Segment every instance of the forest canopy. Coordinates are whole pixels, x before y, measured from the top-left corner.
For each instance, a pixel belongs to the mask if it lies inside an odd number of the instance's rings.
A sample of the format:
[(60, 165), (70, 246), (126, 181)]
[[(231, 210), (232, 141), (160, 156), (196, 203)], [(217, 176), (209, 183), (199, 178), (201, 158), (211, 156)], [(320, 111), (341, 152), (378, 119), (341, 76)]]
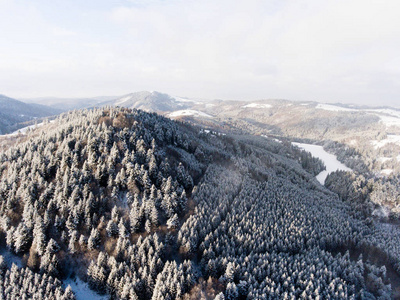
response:
[(320, 161), (293, 147), (260, 137), (220, 135), (184, 123), (173, 121), (153, 113), (120, 108), (105, 108), (70, 112), (62, 115), (40, 131), (32, 132), (30, 138), (0, 153), (0, 236), (3, 249), (21, 258), (23, 266), (19, 267), (0, 257), (0, 293), (4, 299), (29, 298), (42, 299), (45, 294), (58, 299), (74, 299), (73, 291), (61, 283), (66, 279), (75, 275), (87, 282), (93, 290), (117, 299), (319, 299), (387, 299), (395, 296), (395, 280), (400, 272), (400, 234), (392, 234), (361, 213), (336, 193), (318, 184), (314, 177), (324, 166)]

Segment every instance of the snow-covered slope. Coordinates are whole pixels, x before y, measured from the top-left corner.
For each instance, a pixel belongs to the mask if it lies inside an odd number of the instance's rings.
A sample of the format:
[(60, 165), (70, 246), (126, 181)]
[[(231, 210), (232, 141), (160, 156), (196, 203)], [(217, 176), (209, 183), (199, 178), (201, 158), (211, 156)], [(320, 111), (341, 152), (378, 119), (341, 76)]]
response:
[(322, 160), (326, 166), (326, 170), (323, 171), (316, 176), (316, 179), (323, 185), (328, 175), (333, 172), (338, 170), (349, 171), (353, 171), (337, 160), (336, 156), (325, 151), (322, 146), (314, 145), (311, 144), (295, 143), (292, 144), (306, 151), (310, 152), (313, 156), (318, 158)]
[(243, 108), (261, 108), (259, 109), (266, 108), (270, 108), (273, 106), (269, 104), (253, 103), (248, 104), (241, 107)]
[(335, 105), (325, 104), (318, 104), (316, 107), (316, 109), (320, 109), (325, 110), (338, 112), (339, 111), (356, 111), (353, 109), (347, 108)]
[(338, 112), (364, 112), (370, 114), (375, 115), (379, 117), (381, 122), (387, 126), (395, 126), (400, 127), (400, 111), (396, 109), (386, 108), (376, 108), (378, 109), (370, 108), (350, 108), (332, 104), (317, 104), (316, 109), (320, 109), (329, 111)]
[(170, 112), (175, 110), (187, 108), (194, 103), (182, 98), (177, 99), (167, 94), (160, 93), (155, 91), (151, 92), (143, 91), (129, 94), (121, 97), (114, 100), (101, 103), (97, 106), (104, 106), (108, 105), (115, 106), (140, 109), (151, 112), (156, 112), (161, 113), (166, 112)]
[(391, 143), (395, 144), (400, 145), (400, 135), (393, 135), (389, 134), (385, 139), (379, 141), (375, 140), (371, 141), (372, 145), (376, 148), (381, 148), (390, 143)]
[(201, 117), (210, 118), (214, 117), (210, 115), (200, 111), (188, 109), (184, 110), (181, 110), (175, 111), (167, 115), (168, 117), (173, 118), (184, 116), (188, 116)]
[(106, 296), (102, 296), (98, 294), (89, 288), (88, 284), (76, 277), (75, 279), (69, 278), (65, 280), (64, 280), (63, 284), (65, 288), (69, 285), (70, 285), (72, 290), (75, 294), (76, 298), (76, 300), (105, 300), (109, 298)]

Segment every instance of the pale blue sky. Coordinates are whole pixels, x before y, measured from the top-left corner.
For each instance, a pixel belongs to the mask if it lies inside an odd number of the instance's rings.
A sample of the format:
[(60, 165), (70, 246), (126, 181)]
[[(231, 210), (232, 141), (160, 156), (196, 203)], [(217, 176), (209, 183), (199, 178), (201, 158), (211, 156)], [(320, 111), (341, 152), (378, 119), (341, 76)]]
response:
[(315, 100), (325, 102), (344, 102), (400, 106), (400, 0), (347, 0), (321, 1), (315, 0), (281, 1), (249, 0), (245, 1), (209, 0), (167, 0), (111, 1), (99, 0), (71, 1), (0, 0), (0, 93), (16, 98), (45, 96), (74, 97), (108, 95), (119, 95), (142, 90), (156, 90), (174, 95), (203, 98), (240, 99), (283, 98), (297, 100)]

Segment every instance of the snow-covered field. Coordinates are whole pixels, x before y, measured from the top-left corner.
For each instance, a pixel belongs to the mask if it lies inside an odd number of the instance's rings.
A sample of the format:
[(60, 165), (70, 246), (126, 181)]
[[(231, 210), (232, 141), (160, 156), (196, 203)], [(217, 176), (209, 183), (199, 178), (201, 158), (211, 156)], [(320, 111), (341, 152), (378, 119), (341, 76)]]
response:
[(89, 288), (88, 284), (84, 282), (77, 277), (73, 278), (75, 279), (69, 278), (63, 281), (63, 284), (65, 288), (69, 285), (71, 286), (72, 290), (75, 294), (77, 300), (105, 300), (109, 298), (106, 296), (102, 296), (93, 291)]
[(388, 144), (391, 143), (395, 144), (400, 145), (400, 135), (387, 135), (387, 138), (380, 141), (376, 141), (376, 140), (371, 141), (372, 144), (376, 149), (379, 148), (383, 147)]
[(213, 118), (212, 116), (203, 112), (195, 110), (187, 109), (185, 110), (181, 110), (175, 111), (169, 114), (168, 117), (175, 118), (173, 117), (186, 116), (203, 117), (209, 118)]
[(356, 111), (353, 109), (351, 109), (338, 106), (334, 105), (326, 104), (319, 104), (315, 107), (318, 109), (321, 109), (331, 111)]
[(400, 111), (394, 110), (395, 109), (391, 109), (385, 108), (387, 109), (368, 109), (365, 111), (389, 115), (393, 117), (400, 118)]
[(381, 120), (382, 123), (389, 127), (392, 126), (396, 126), (400, 127), (400, 118), (398, 117), (389, 116), (383, 115), (378, 115)]
[(190, 103), (199, 104), (202, 103), (194, 99), (182, 98), (183, 97), (172, 96), (172, 98), (174, 98), (177, 102), (184, 103)]
[(323, 171), (316, 176), (316, 178), (323, 186), (326, 179), (329, 174), (335, 171), (339, 170), (348, 171), (353, 171), (337, 160), (336, 156), (325, 151), (322, 146), (315, 145), (309, 144), (297, 143), (293, 142), (292, 144), (306, 151), (310, 152), (313, 156), (318, 158), (322, 160), (326, 166), (326, 170)]
[(389, 127), (392, 126), (399, 126), (400, 128), (400, 111), (393, 109), (387, 109), (389, 108), (381, 109), (363, 109), (349, 108), (345, 108), (340, 106), (328, 104), (319, 104), (315, 107), (318, 109), (321, 109), (329, 111), (336, 111), (336, 112), (340, 111), (355, 112), (365, 112), (379, 117), (381, 122), (387, 126)]
[(267, 104), (251, 103), (243, 106), (241, 107), (243, 108), (271, 108), (272, 106), (273, 105)]

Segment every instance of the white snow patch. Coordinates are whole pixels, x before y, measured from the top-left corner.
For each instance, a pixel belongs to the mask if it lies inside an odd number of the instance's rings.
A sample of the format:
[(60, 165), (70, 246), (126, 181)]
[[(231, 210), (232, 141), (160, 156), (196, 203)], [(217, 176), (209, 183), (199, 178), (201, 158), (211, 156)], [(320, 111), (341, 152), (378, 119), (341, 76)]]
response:
[(9, 266), (13, 265), (11, 264), (13, 263), (16, 265), (20, 268), (22, 268), (23, 267), (22, 260), (21, 258), (15, 255), (8, 250), (9, 249), (1, 249), (0, 252), (0, 256), (1, 254), (4, 258), (4, 259)]
[(357, 145), (358, 144), (357, 140), (354, 139), (349, 141), (349, 145)]
[(123, 104), (125, 102), (131, 99), (133, 97), (131, 96), (126, 96), (118, 100), (115, 104), (115, 106), (119, 106)]
[(380, 121), (388, 127), (393, 126), (399, 126), (400, 128), (400, 118), (392, 116), (387, 116), (376, 114), (381, 120)]
[(337, 112), (341, 111), (354, 112), (365, 112), (379, 117), (381, 122), (387, 126), (388, 127), (392, 126), (396, 126), (400, 127), (400, 111), (392, 109), (367, 109), (347, 108), (343, 107), (329, 104), (318, 104), (315, 108), (320, 109), (331, 111), (335, 111)]
[(337, 160), (336, 156), (325, 151), (322, 146), (315, 145), (309, 144), (297, 143), (293, 142), (292, 144), (306, 151), (310, 152), (313, 156), (318, 158), (322, 160), (326, 166), (326, 170), (319, 173), (316, 178), (323, 186), (326, 179), (329, 174), (335, 171), (339, 170), (348, 171), (353, 171)]
[(186, 110), (181, 110), (175, 111), (169, 114), (168, 116), (174, 118), (172, 117), (187, 116), (204, 117), (209, 118), (213, 118), (212, 116), (203, 112), (195, 110), (188, 109)]
[(400, 118), (400, 111), (395, 110), (391, 109), (368, 109), (365, 111), (371, 112), (375, 112), (383, 114), (385, 114), (395, 117)]
[(213, 136), (224, 136), (227, 134), (219, 132), (215, 131), (211, 131), (207, 129), (201, 129), (200, 132), (201, 133), (211, 134)]
[(334, 105), (326, 104), (319, 104), (315, 107), (318, 109), (321, 109), (329, 111), (356, 111), (353, 109), (351, 109), (338, 106)]
[(376, 149), (381, 148), (390, 143), (394, 143), (395, 144), (400, 145), (400, 135), (387, 135), (387, 138), (379, 141), (375, 140), (371, 141), (372, 144)]
[(89, 288), (88, 284), (84, 282), (77, 277), (73, 278), (75, 279), (69, 278), (65, 280), (64, 280), (63, 284), (65, 288), (69, 285), (70, 285), (72, 290), (75, 294), (77, 300), (95, 300), (97, 299), (101, 300), (105, 300), (109, 298), (106, 295), (102, 296), (98, 294), (94, 291)]
[(198, 102), (198, 101), (186, 98), (185, 98), (174, 96), (171, 97), (174, 98), (177, 102), (186, 103), (193, 103), (198, 104), (201, 102)]
[[(280, 143), (284, 143), (282, 141), (276, 138), (273, 138), (274, 141)], [(270, 138), (266, 135), (260, 135), (263, 137), (268, 139)]]
[(243, 108), (270, 108), (273, 106), (269, 104), (252, 103), (251, 103), (243, 106), (241, 107)]
[(380, 171), (380, 173), (387, 176), (391, 174), (391, 172), (392, 174), (394, 170), (392, 169), (384, 169)]
[(380, 207), (376, 209), (372, 212), (372, 215), (378, 217), (378, 218), (382, 218), (387, 219), (389, 216), (389, 209), (385, 207)]
[(6, 136), (11, 136), (21, 134), (26, 134), (29, 129), (33, 129), (43, 126), (43, 123), (38, 123), (40, 124), (36, 124), (24, 127), (17, 130), (9, 134), (6, 134)]
[[(29, 129), (35, 129), (40, 127), (44, 125), (43, 121), (42, 123), (32, 125), (21, 128), (11, 133), (7, 134), (0, 135), (1, 136), (14, 136), (20, 134), (25, 134), (27, 133)], [(48, 122), (51, 123), (55, 122), (55, 120), (52, 120)]]
[(383, 163), (391, 159), (392, 158), (384, 157), (379, 157), (378, 160)]

